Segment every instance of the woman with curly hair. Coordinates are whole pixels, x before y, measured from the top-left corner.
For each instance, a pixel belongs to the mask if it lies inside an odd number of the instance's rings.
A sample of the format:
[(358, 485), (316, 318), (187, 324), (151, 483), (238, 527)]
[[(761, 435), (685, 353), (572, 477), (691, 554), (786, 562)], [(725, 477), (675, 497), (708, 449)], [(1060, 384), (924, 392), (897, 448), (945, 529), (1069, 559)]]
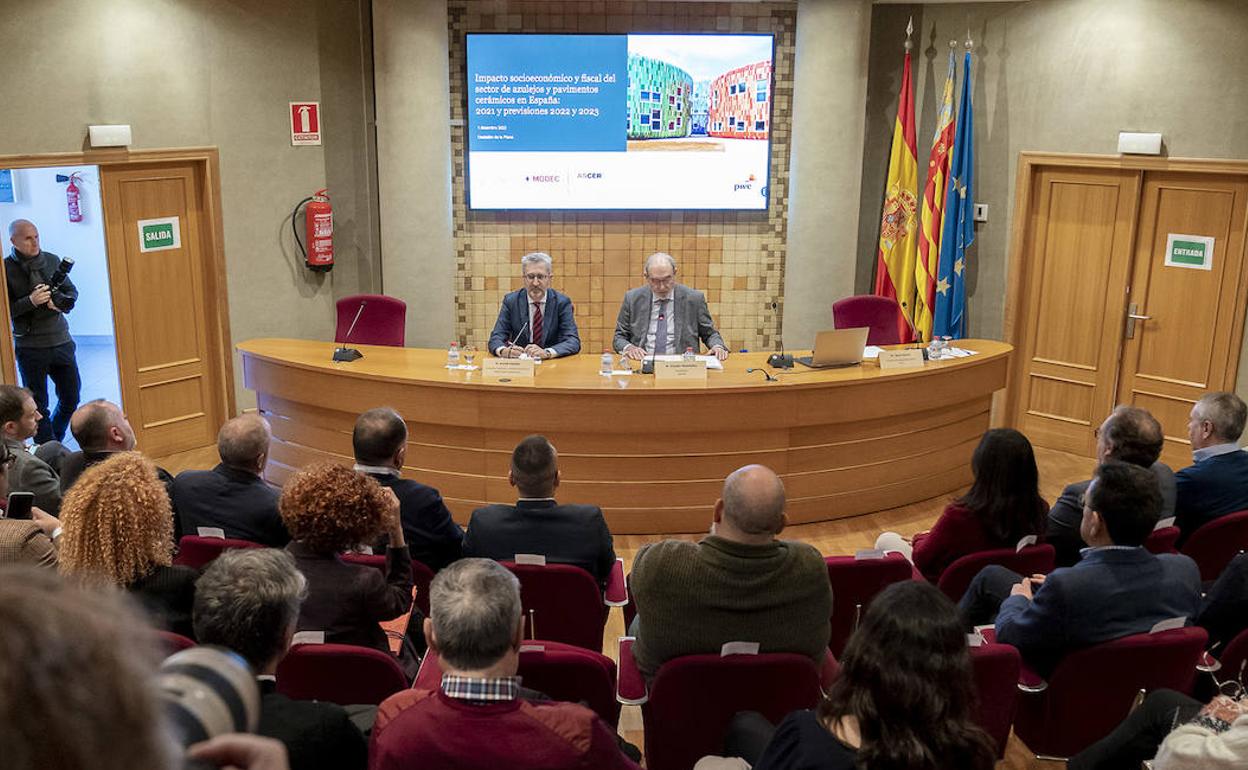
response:
[[(399, 503), (393, 492), (380, 486), (374, 479), (341, 466), (326, 463), (307, 466), (289, 479), (282, 491), (279, 506), (282, 518), (293, 539), (288, 548), (308, 583), (308, 597), (302, 607), (297, 628), (301, 631), (324, 631), (324, 642), (367, 646), (389, 652), (386, 634), (377, 623), (401, 616), (411, 609), (413, 584), (410, 559), (399, 515)], [(372, 566), (347, 563), (339, 555), (358, 546), (375, 542), (380, 534), (388, 534), (385, 575)]]
[(159, 627), (192, 637), (191, 615), (197, 570), (171, 563), (174, 548), (172, 515), (168, 495), (153, 463), (138, 452), (120, 452), (86, 470), (65, 495), (59, 514), (63, 533), (59, 541), (59, 570), (88, 584), (120, 586), (132, 593), (152, 616)]

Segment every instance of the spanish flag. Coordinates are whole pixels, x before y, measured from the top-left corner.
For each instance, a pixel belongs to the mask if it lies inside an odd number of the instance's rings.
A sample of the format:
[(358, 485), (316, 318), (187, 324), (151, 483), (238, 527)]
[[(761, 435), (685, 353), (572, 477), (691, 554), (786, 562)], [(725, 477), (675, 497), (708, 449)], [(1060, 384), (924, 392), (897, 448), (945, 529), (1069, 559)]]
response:
[(949, 54), (947, 73), (941, 104), (939, 108), (937, 126), (930, 153), (928, 173), (922, 203), (920, 232), (915, 270), (916, 289), (914, 323), (921, 340), (931, 340), (933, 325), (933, 311), (936, 299), (936, 276), (941, 245), (942, 226), (950, 163), (950, 157), (955, 132), (953, 95), (955, 84), (955, 59), (952, 49)]
[(874, 294), (896, 299), (906, 320), (899, 321), (899, 335), (902, 340), (909, 340), (911, 335), (907, 321), (913, 318), (917, 253), (916, 240), (917, 191), (918, 187), (913, 91), (911, 77), (911, 53), (906, 49), (898, 109), (894, 131), (879, 240), (878, 258)]

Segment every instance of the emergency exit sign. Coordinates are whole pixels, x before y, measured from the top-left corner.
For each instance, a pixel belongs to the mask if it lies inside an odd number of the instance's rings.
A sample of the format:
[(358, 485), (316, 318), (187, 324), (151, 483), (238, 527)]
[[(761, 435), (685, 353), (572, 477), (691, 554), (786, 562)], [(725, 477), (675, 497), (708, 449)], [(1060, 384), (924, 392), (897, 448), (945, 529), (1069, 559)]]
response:
[(290, 115), (291, 139), (292, 146), (309, 145), (321, 145), (321, 124), (319, 116), (319, 102), (289, 102)]
[(1212, 259), (1215, 239), (1211, 237), (1169, 233), (1167, 239), (1165, 262), (1166, 266), (1206, 270), (1212, 270)]
[(141, 220), (138, 221), (139, 241), (140, 252), (146, 252), (176, 249), (181, 248), (179, 217), (174, 217)]

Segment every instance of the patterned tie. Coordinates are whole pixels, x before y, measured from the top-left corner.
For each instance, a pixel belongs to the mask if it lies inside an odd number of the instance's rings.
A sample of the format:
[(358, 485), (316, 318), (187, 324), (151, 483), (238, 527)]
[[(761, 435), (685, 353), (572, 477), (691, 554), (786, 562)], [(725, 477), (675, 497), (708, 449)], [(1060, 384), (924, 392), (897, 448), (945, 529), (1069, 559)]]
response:
[(533, 302), (534, 312), (531, 324), (531, 343), (540, 345), (543, 338), (543, 320), (541, 303)]
[(656, 322), (654, 352), (657, 355), (664, 355), (668, 353), (667, 334), (668, 319), (666, 309), (668, 299), (662, 298), (658, 300), (659, 308), (659, 314)]

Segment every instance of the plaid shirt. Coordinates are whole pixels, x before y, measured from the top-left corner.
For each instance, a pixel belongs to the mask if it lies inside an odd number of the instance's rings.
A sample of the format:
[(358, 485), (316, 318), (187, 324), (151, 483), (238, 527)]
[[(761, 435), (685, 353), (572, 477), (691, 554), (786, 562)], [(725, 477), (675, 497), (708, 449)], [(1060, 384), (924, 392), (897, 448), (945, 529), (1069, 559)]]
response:
[(443, 673), (441, 683), (442, 691), (449, 697), (476, 703), (510, 701), (517, 700), (521, 677), (475, 678)]

